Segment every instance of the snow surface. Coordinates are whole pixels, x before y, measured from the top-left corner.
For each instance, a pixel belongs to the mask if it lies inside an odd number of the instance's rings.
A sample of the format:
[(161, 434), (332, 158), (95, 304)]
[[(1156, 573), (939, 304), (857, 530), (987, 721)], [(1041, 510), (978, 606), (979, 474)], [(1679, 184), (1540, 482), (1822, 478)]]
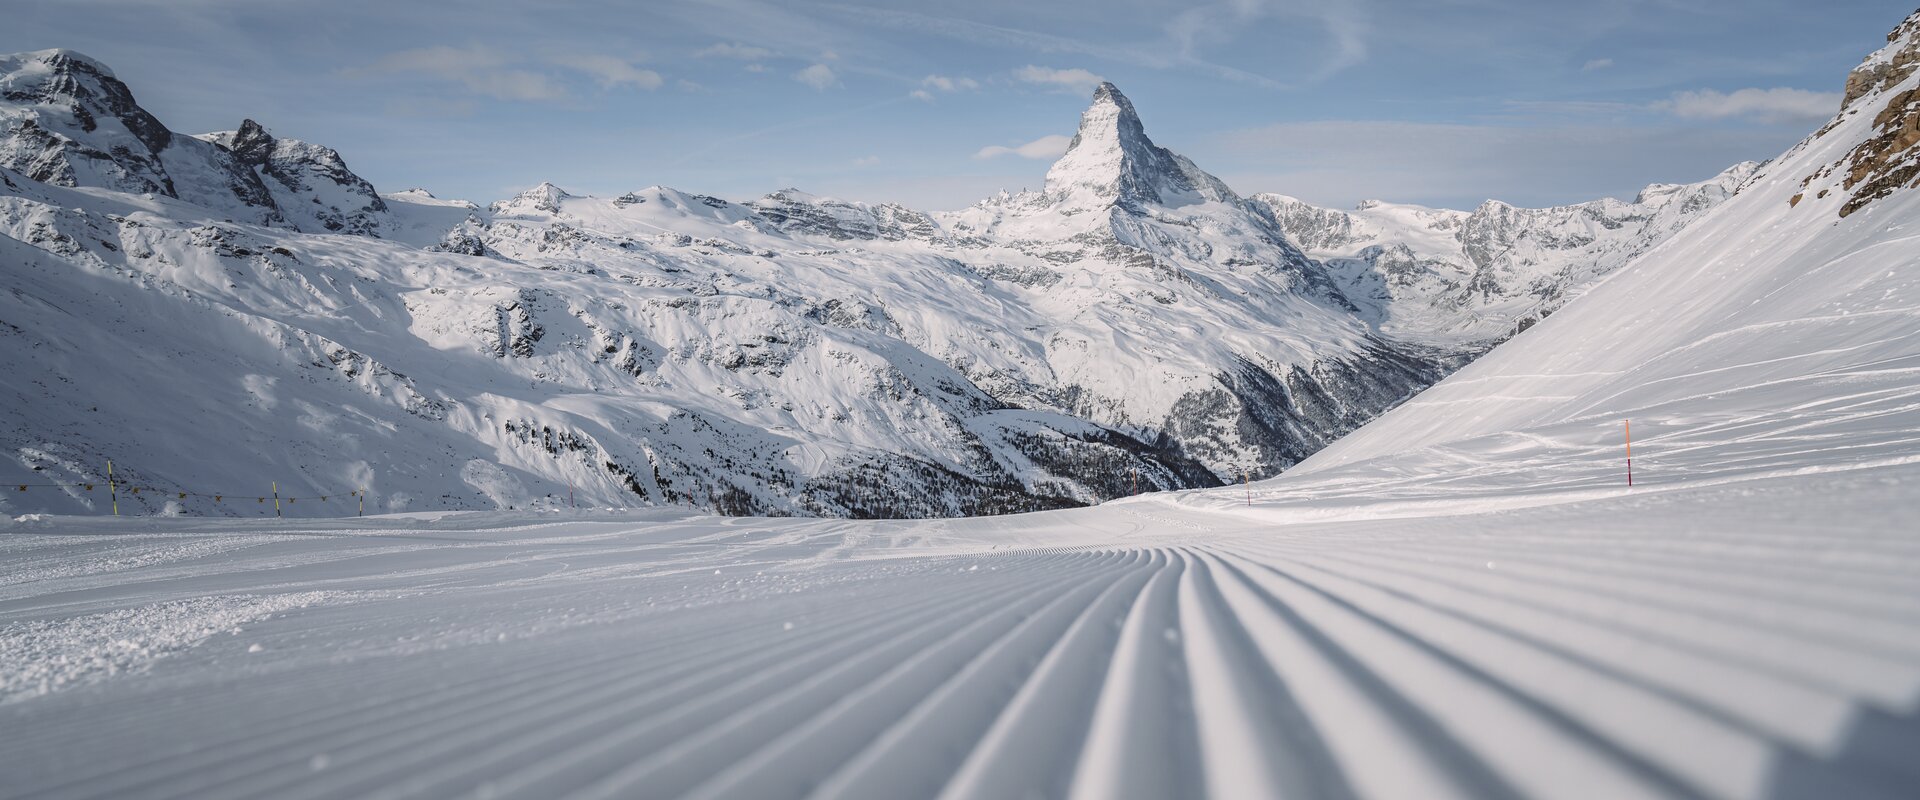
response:
[[(1841, 219), (1846, 177), (1830, 168), (1877, 131), (1876, 111), (1920, 86), (1917, 74), (1857, 98), (1834, 124), (1762, 169), (1741, 192), (1491, 354), (1276, 479), (1239, 487), (1137, 496), (1086, 509), (974, 519), (872, 522), (703, 517), (665, 508), (470, 512), (280, 521), (19, 515), (0, 529), (0, 795), (36, 797), (831, 797), (1902, 798), (1920, 782), (1920, 351), (1919, 194), (1900, 189)], [(22, 235), (72, 191), (129, 220), (174, 219), (175, 200), (15, 186)], [(617, 213), (546, 188), (490, 210), (501, 218)], [(659, 190), (630, 205), (699, 203), (718, 225), (757, 224), (736, 207)], [(74, 240), (0, 241), (37, 275)], [(411, 384), (389, 372), (355, 370), (353, 391), (404, 399)], [(247, 385), (261, 403), (296, 402), (303, 395), (263, 379)], [(464, 480), (496, 492), (514, 476), (471, 464)], [(273, 328), (270, 321), (208, 310), (206, 324)], [(850, 204), (828, 214), (841, 229), (880, 217)], [(1634, 487), (1625, 486), (1625, 421), (1634, 428)], [(212, 281), (219, 272), (179, 268), (176, 278)], [(1001, 199), (1039, 209), (1060, 196)], [(993, 202), (971, 212), (992, 225)]]
[(1155, 495), (1084, 510), (961, 520), (873, 522), (696, 517), (672, 512), (477, 513), (317, 522), (48, 518), (19, 521), (0, 537), (0, 758), (5, 795), (27, 797), (1269, 797), (1900, 797), (1920, 780), (1911, 756), (1920, 706), (1920, 544), (1908, 523), (1920, 506), (1920, 464), (1688, 488), (1563, 492), (1550, 506), (1430, 517), (1390, 496), (1347, 499), (1348, 519), (1277, 525), (1269, 504), (1201, 510)]

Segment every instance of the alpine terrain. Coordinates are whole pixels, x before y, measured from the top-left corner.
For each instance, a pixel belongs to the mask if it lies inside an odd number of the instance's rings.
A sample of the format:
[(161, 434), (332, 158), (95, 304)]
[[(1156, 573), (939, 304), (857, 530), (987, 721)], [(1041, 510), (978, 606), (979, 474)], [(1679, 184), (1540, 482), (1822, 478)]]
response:
[[(23, 483), (86, 479), (101, 454), (143, 452), (139, 477), (264, 482), (275, 467), (365, 482), (422, 508), (519, 502), (570, 476), (597, 505), (286, 520), (243, 518), (20, 514), (0, 524), (0, 795), (54, 798), (1453, 798), (1911, 799), (1920, 776), (1920, 212), (1920, 11), (1850, 75), (1836, 116), (1779, 157), (1692, 187), (1653, 187), (1635, 202), (1462, 214), (1377, 205), (1347, 214), (1239, 195), (1145, 138), (1125, 98), (1104, 86), (1046, 187), (941, 218), (784, 192), (744, 205), (654, 188), (603, 201), (545, 188), (486, 209), (413, 194), (363, 195), (322, 149), (248, 131), (186, 139), (145, 124), (104, 69), (62, 52), (10, 60), (4, 376)], [(1259, 454), (1300, 463), (1265, 481), (1150, 493), (1046, 513), (892, 520), (738, 518), (696, 508), (604, 506), (714, 490), (744, 510), (876, 514), (1085, 502), (1123, 468), (1155, 486), (1208, 483)], [(1458, 352), (1507, 341), (1404, 402)], [(1303, 441), (1360, 426), (1310, 455)], [(325, 473), (350, 452), (359, 473)]]
[(381, 511), (570, 505), (689, 506), (732, 514), (910, 517), (985, 514), (1082, 505), (1143, 491), (1216, 485), (1275, 474), (1401, 402), (1725, 199), (1754, 168), (1745, 164), (1700, 185), (1650, 187), (1639, 200), (1530, 211), (1491, 203), (1472, 214), (1384, 206), (1344, 215), (1265, 195), (1249, 199), (1148, 137), (1130, 100), (1102, 84), (1042, 190), (998, 196), (945, 216), (782, 191), (742, 203), (654, 186), (610, 198), (576, 196), (548, 183), (484, 207), (413, 190), (380, 195), (330, 148), (276, 136), (251, 119), (231, 131), (187, 137), (154, 119), (104, 64), (57, 49), (0, 58), (0, 244), (11, 291), (0, 297), (0, 394), (12, 412), (0, 421), (0, 481), (31, 488), (0, 496), (9, 510), (260, 516), (274, 492), (296, 499), (277, 513), (305, 516)]

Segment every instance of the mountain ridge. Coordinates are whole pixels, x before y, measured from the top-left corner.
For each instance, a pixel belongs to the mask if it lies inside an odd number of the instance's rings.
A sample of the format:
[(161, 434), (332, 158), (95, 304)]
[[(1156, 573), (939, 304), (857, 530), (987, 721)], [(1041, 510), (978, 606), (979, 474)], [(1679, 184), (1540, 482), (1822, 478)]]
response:
[[(192, 208), (135, 192), (114, 172), (78, 170), (42, 191), (23, 173), (0, 196), (0, 231), (37, 255), (21, 256), (37, 288), (0, 304), (28, 345), (10, 352), (5, 389), (32, 423), (6, 434), (0, 473), (89, 483), (108, 457), (176, 485), (218, 484), (270, 473), (372, 489), (387, 510), (557, 503), (558, 488), (594, 504), (691, 504), (731, 513), (928, 516), (1015, 511), (1090, 503), (1140, 490), (1208, 485), (1281, 471), (1428, 385), (1471, 357), (1479, 343), (1394, 337), (1341, 287), (1342, 274), (1296, 248), (1269, 205), (1243, 198), (1187, 159), (1153, 144), (1130, 101), (1110, 84), (1099, 87), (1050, 186), (939, 215), (783, 190), (743, 203), (655, 186), (608, 199), (574, 195), (548, 182), (485, 207), (414, 191), (380, 195), (329, 148), (273, 136), (250, 119), (232, 133), (168, 136), (210, 167), (181, 177), (259, 187)], [(104, 94), (140, 125), (130, 92), (82, 59), (11, 57), (31, 109), (7, 108), (0, 164), (89, 164), (104, 152), (77, 118)], [(248, 451), (233, 466), (196, 462), (173, 436), (129, 437), (113, 421), (150, 412), (119, 404), (106, 417), (63, 413), (118, 385), (165, 385), (149, 401), (200, 427), (231, 427)], [(87, 351), (68, 347), (48, 307), (103, 302), (123, 308)], [(167, 329), (169, 314), (198, 318), (233, 341), (129, 339), (122, 331)], [(24, 123), (37, 118), (65, 132), (50, 150)], [(190, 513), (244, 513), (185, 497)], [(64, 496), (48, 508), (96, 508), (86, 496)], [(63, 352), (57, 371), (38, 353)]]

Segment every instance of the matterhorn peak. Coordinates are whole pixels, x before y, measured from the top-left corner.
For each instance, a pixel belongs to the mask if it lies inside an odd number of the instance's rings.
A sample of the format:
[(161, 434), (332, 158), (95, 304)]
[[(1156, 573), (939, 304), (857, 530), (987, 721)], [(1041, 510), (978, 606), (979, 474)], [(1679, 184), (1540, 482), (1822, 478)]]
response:
[(1212, 201), (1238, 201), (1237, 196), (1220, 180), (1204, 172), (1187, 159), (1158, 146), (1148, 138), (1134, 105), (1114, 84), (1105, 81), (1097, 87), (1066, 153), (1050, 168), (1046, 178), (1046, 192), (1073, 206), (1099, 207), (1113, 205), (1134, 206), (1147, 204), (1173, 206)]

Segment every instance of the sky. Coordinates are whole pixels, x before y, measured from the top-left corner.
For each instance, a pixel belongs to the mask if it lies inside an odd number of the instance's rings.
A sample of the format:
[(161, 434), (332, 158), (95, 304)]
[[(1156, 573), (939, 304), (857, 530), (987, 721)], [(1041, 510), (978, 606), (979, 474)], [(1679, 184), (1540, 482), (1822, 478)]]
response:
[(217, 0), (6, 0), (0, 53), (67, 46), (108, 63), (146, 108), (178, 132), (229, 130), (251, 117), (277, 134), (332, 146), (383, 192), (415, 187), (484, 204), (548, 180), (576, 194), (613, 195), (655, 184), (742, 200), (780, 188), (934, 210), (961, 208), (1001, 189), (1039, 188), (1099, 80), (1113, 81), (1135, 102), (1150, 136), (1246, 193), (1276, 192), (1339, 208), (1368, 198), (1467, 209), (1491, 197), (1529, 207), (1633, 195), (1647, 183), (1700, 181), (1739, 161), (1774, 157), (1834, 114), (1846, 73), (1913, 9), (1913, 0), (1608, 0), (1351, 0), (1103, 1), (837, 2), (743, 0), (492, 2)]

